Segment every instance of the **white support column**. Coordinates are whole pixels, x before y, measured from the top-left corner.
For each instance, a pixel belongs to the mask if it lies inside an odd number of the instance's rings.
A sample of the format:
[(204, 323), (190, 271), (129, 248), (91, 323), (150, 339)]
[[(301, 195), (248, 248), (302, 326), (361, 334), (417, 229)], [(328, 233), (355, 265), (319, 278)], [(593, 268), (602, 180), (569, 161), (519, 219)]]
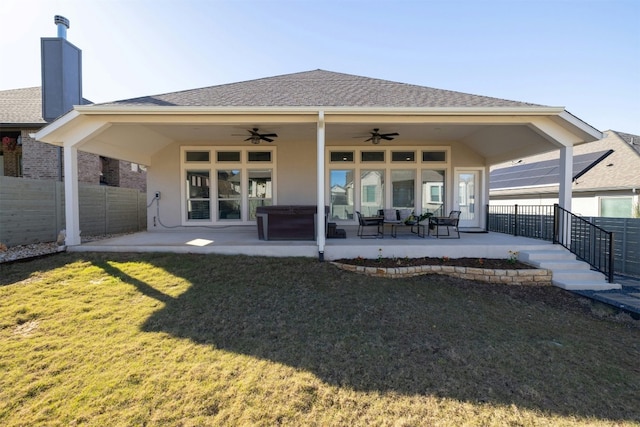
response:
[(560, 173), (559, 181), (559, 206), (570, 212), (571, 210), (572, 194), (573, 160), (573, 146), (565, 146), (560, 149), (560, 162), (559, 175)]
[(324, 111), (319, 111), (317, 127), (317, 237), (316, 235), (320, 261), (324, 259), (324, 252), (326, 240), (325, 205), (325, 124)]
[(80, 235), (79, 218), (78, 174), (78, 150), (73, 146), (68, 146), (64, 145), (64, 174), (65, 202), (66, 232), (66, 237), (65, 244), (68, 246), (80, 245), (81, 241)]

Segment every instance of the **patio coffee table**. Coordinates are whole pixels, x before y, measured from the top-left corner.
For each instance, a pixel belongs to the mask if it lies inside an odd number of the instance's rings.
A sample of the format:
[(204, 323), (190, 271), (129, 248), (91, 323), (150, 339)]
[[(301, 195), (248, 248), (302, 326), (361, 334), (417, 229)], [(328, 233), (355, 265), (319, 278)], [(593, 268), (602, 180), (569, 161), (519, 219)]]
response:
[(397, 231), (398, 227), (410, 227), (410, 232), (417, 235), (422, 238), (426, 237), (425, 229), (425, 225), (420, 223), (419, 221), (412, 221), (408, 223), (391, 223), (391, 236), (396, 239), (397, 235)]

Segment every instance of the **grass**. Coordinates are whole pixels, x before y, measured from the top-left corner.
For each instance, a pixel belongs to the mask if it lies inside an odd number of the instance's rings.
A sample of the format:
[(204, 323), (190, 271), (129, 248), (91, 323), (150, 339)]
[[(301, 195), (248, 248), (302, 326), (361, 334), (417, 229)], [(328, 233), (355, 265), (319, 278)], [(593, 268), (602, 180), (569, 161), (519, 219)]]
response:
[(66, 254), (0, 266), (0, 426), (40, 425), (165, 425), (174, 426), (221, 425), (387, 425), (392, 426), (437, 425), (640, 425), (640, 328), (637, 321), (555, 288), (493, 286), (435, 275), (393, 280), (358, 276), (312, 259), (159, 254)]

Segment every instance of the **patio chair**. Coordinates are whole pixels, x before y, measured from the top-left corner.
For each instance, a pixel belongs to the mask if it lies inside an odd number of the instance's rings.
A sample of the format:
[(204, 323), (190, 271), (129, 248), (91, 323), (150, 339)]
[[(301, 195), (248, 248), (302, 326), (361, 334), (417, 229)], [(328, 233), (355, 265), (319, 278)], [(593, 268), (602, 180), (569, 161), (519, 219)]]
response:
[[(361, 238), (383, 238), (383, 218), (379, 217), (363, 217), (359, 211), (355, 211), (357, 215), (359, 224), (357, 234)], [(364, 234), (367, 227), (371, 228), (376, 226), (376, 230), (375, 234)]]
[[(429, 228), (430, 232), (436, 226), (436, 237), (440, 238), (440, 233), (441, 227), (446, 228), (447, 234), (442, 236), (446, 236), (450, 238), (460, 238), (459, 227), (459, 218), (462, 211), (454, 210), (450, 212), (449, 217), (433, 217), (429, 218)], [(449, 228), (452, 226), (457, 233), (457, 237), (452, 237)]]

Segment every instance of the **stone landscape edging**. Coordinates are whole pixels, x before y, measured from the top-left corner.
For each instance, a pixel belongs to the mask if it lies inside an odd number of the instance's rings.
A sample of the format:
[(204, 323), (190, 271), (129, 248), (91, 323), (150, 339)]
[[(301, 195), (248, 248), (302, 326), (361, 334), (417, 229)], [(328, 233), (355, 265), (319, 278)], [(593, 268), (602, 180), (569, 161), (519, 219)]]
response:
[(499, 283), (515, 285), (551, 285), (552, 273), (550, 270), (542, 269), (494, 269), (470, 267), (431, 265), (386, 268), (382, 267), (376, 267), (360, 266), (335, 262), (331, 263), (344, 270), (375, 277), (392, 278), (405, 278), (428, 274), (436, 274), (447, 275), (453, 277), (490, 283)]

